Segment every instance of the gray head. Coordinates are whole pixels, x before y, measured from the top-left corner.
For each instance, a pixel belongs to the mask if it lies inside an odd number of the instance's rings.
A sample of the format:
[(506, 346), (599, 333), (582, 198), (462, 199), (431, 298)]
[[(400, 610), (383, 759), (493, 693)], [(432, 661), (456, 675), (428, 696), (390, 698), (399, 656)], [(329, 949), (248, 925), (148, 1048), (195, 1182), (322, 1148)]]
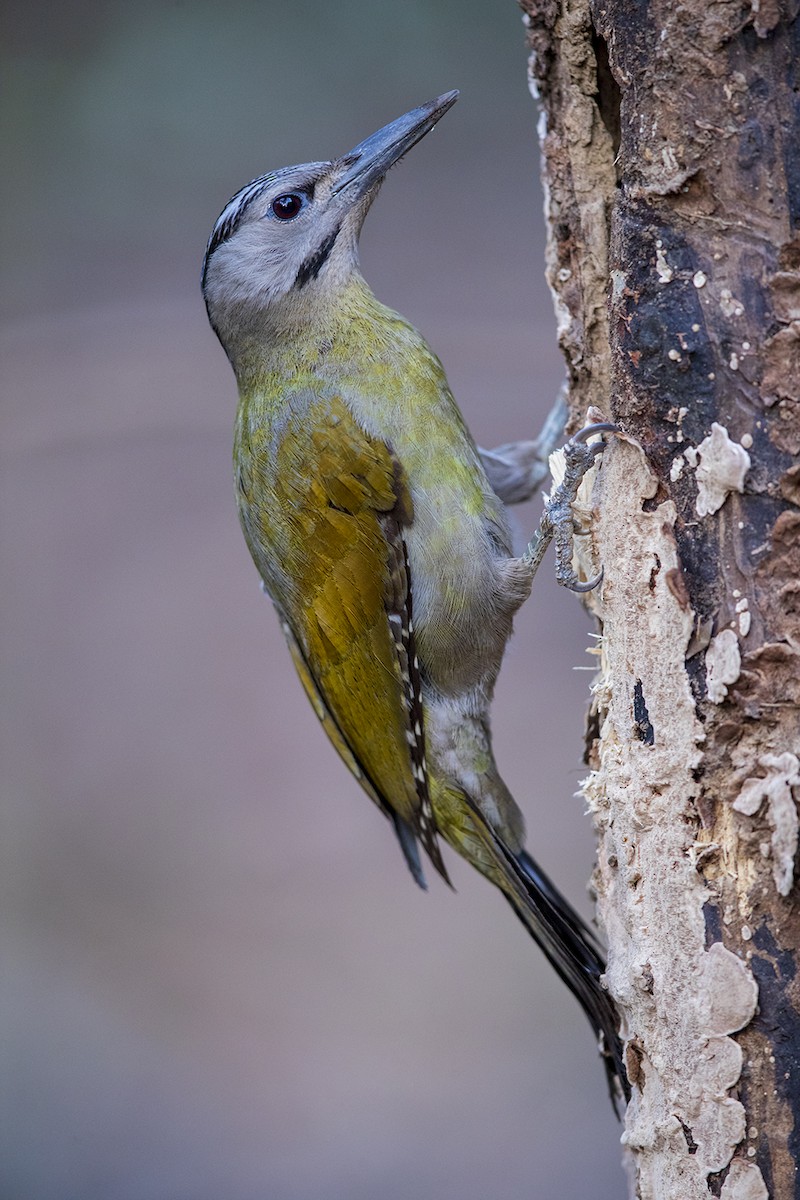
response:
[(283, 168), (257, 178), (232, 197), (217, 220), (207, 246), (203, 265), (202, 286), (211, 323), (226, 346), (227, 334), (272, 307), (285, 308), (341, 285), (358, 265), (358, 237), (367, 212), (389, 168), (420, 140), (457, 99), (458, 91), (452, 91), (417, 108), (378, 131), (337, 160)]

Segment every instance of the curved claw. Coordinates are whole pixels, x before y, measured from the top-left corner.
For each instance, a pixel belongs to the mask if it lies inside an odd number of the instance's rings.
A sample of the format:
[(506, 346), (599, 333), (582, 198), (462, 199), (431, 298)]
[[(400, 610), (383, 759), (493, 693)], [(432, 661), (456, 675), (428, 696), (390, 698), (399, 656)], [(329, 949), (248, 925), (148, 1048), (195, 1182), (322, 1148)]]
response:
[(577, 593), (586, 593), (597, 587), (603, 579), (602, 569), (596, 578), (583, 582), (578, 581), (572, 566), (572, 551), (574, 538), (572, 506), (576, 499), (581, 482), (592, 466), (596, 457), (605, 449), (605, 442), (601, 441), (589, 445), (587, 439), (596, 434), (620, 433), (620, 427), (610, 422), (597, 422), (580, 429), (564, 446), (564, 471), (563, 476), (547, 503), (538, 529), (528, 546), (523, 556), (533, 578), (541, 562), (548, 544), (554, 539), (556, 543), (556, 577), (559, 583)]
[[(573, 442), (585, 442), (593, 435), (607, 432), (612, 433), (620, 432), (620, 427), (614, 423), (606, 422), (600, 422), (585, 426), (574, 434), (569, 440)], [(602, 442), (598, 445), (602, 446)]]
[(566, 586), (575, 593), (585, 593), (589, 592), (598, 586), (602, 581), (604, 574), (604, 570), (602, 567), (597, 576), (593, 579), (588, 581), (582, 582), (577, 581), (573, 583), (567, 583)]

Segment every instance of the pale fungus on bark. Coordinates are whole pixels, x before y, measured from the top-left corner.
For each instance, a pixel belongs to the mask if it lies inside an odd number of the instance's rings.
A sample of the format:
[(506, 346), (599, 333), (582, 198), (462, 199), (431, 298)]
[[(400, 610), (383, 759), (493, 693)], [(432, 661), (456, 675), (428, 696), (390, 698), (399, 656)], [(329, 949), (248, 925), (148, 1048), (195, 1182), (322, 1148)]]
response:
[(771, 847), (775, 885), (780, 895), (789, 896), (794, 878), (794, 863), (798, 846), (798, 812), (792, 793), (792, 788), (800, 787), (800, 761), (795, 754), (787, 751), (779, 755), (765, 754), (758, 759), (758, 768), (766, 773), (763, 777), (749, 777), (745, 779), (737, 797), (733, 802), (733, 808), (742, 814), (754, 816), (765, 801), (767, 819), (772, 828)]
[(698, 491), (696, 503), (697, 515), (701, 517), (712, 514), (720, 509), (731, 492), (743, 493), (745, 476), (751, 465), (750, 455), (742, 446), (731, 439), (726, 429), (717, 422), (711, 424), (711, 433), (694, 449), (688, 448), (683, 453), (689, 465), (694, 467)]

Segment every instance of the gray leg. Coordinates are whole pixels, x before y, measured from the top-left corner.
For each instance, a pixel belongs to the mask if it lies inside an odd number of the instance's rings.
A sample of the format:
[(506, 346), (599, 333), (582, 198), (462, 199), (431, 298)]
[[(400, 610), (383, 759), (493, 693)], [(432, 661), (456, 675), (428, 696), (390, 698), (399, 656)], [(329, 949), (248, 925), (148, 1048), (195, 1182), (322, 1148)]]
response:
[(576, 592), (587, 592), (597, 586), (602, 578), (602, 572), (593, 580), (582, 582), (577, 578), (572, 565), (572, 544), (574, 535), (572, 505), (576, 498), (581, 481), (605, 446), (603, 441), (589, 445), (586, 440), (594, 434), (617, 431), (617, 426), (607, 423), (597, 423), (585, 427), (564, 445), (566, 475), (547, 503), (540, 525), (522, 556), (529, 565), (532, 577), (538, 568), (551, 541), (555, 541), (556, 561), (556, 577), (559, 583)]
[(568, 414), (566, 399), (566, 385), (563, 385), (537, 439), (506, 444), (489, 451), (479, 448), (481, 459), (491, 486), (498, 497), (506, 504), (520, 503), (531, 498), (549, 475), (548, 457), (561, 441)]

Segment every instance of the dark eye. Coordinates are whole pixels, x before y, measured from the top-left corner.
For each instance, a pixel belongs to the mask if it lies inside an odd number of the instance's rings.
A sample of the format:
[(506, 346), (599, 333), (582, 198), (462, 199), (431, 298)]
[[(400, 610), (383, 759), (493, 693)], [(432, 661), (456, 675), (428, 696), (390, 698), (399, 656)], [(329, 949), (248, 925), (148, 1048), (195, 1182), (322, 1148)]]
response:
[(282, 220), (289, 220), (295, 217), (299, 212), (303, 206), (303, 197), (295, 193), (280, 196), (273, 201), (271, 207), (272, 213), (278, 218)]

